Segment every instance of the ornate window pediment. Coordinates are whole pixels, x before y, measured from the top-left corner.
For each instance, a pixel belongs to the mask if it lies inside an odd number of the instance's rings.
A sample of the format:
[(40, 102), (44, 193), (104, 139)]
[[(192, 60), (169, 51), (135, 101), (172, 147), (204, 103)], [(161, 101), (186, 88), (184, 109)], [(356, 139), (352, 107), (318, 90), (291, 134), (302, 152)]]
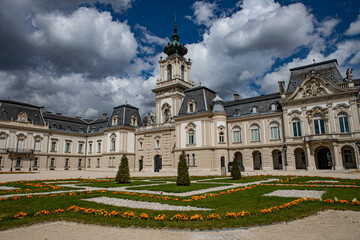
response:
[(188, 113), (192, 113), (196, 112), (196, 106), (197, 108), (196, 103), (194, 100), (189, 100), (191, 101), (188, 101), (187, 107), (187, 111)]
[(314, 134), (324, 134), (329, 132), (328, 121), (329, 118), (328, 113), (328, 109), (323, 108), (319, 107), (315, 107), (308, 111), (307, 110), (307, 114), (308, 122)]
[(196, 129), (196, 124), (192, 122), (191, 122), (187, 124), (185, 128), (188, 132), (190, 129)]

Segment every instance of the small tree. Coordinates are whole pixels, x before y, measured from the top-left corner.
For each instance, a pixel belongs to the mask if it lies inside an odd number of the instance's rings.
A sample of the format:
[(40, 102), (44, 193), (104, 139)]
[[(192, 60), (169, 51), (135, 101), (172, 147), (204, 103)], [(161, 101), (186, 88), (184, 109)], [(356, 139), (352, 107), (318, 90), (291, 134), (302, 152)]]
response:
[(123, 155), (121, 159), (121, 161), (116, 177), (116, 182), (123, 184), (124, 183), (130, 183), (130, 176), (129, 169), (128, 160), (126, 155)]
[(182, 151), (182, 153), (179, 157), (178, 170), (177, 181), (177, 185), (180, 186), (190, 186), (190, 179), (188, 171), (188, 167), (186, 163), (186, 156), (184, 151)]
[(239, 166), (238, 160), (234, 157), (232, 165), (231, 174), (231, 176), (233, 180), (237, 180), (241, 178), (241, 174)]

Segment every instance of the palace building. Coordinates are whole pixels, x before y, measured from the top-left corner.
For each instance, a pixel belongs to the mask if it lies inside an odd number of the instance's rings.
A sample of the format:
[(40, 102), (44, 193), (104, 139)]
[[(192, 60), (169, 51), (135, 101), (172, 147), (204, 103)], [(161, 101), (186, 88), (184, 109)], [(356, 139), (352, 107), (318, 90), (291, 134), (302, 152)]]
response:
[(99, 119), (86, 119), (79, 117), (71, 117), (45, 111), (43, 107), (10, 100), (0, 100), (0, 171), (57, 170), (117, 170), (122, 156), (126, 154), (129, 160), (130, 172), (176, 172), (179, 156), (185, 150), (190, 173), (226, 174), (231, 168), (234, 161), (239, 163), (242, 171), (293, 170), (319, 170), (323, 169), (336, 170), (359, 168), (360, 130), (360, 79), (352, 80), (352, 70), (348, 69), (344, 78), (335, 59), (290, 69), (290, 77), (287, 87), (284, 82), (279, 82), (279, 92), (241, 100), (236, 93), (232, 101), (226, 102), (214, 91), (204, 86), (195, 87), (190, 75), (191, 63), (185, 56), (188, 50), (184, 45), (180, 44), (176, 24), (171, 42), (163, 48), (167, 58), (160, 60), (160, 76), (153, 91), (156, 97), (156, 112), (141, 118), (137, 107), (126, 104), (114, 107), (111, 116), (104, 115)]

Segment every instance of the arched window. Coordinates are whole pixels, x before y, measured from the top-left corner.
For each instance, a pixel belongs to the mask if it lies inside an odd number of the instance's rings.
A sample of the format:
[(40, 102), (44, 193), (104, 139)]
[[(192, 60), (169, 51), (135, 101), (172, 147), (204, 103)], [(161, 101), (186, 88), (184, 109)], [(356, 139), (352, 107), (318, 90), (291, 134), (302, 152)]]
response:
[(184, 80), (185, 80), (185, 69), (183, 65), (181, 67), (181, 79)]
[(189, 110), (191, 113), (194, 112), (194, 107), (193, 103), (190, 103), (189, 106)]
[(236, 127), (233, 128), (233, 143), (237, 143), (241, 142), (241, 130), (240, 128), (236, 126)]
[(194, 144), (195, 142), (194, 136), (194, 132), (191, 128), (191, 130), (189, 130), (188, 135), (188, 144)]
[(299, 119), (298, 118), (294, 118), (292, 121), (293, 131), (293, 136), (296, 137), (300, 137), (302, 136), (301, 127), (301, 123)]
[(172, 78), (172, 67), (173, 66), (169, 65), (167, 67), (167, 80), (171, 80)]
[(256, 112), (257, 114), (257, 107), (253, 106), (255, 107), (252, 107), (251, 113), (255, 114)]
[(280, 135), (279, 124), (275, 122), (274, 122), (270, 124), (270, 138), (271, 140), (275, 140), (280, 139)]
[(346, 113), (342, 112), (340, 113), (339, 113), (338, 117), (339, 121), (340, 131), (342, 133), (346, 133), (350, 132), (349, 126), (348, 115)]
[(251, 135), (251, 141), (260, 141), (260, 129), (258, 125), (255, 124), (250, 127)]
[(326, 132), (325, 124), (325, 120), (323, 116), (319, 114), (316, 114), (314, 118), (314, 131), (316, 135), (323, 134), (327, 133)]
[(224, 143), (224, 132), (220, 132), (219, 135), (219, 141), (220, 143)]
[(274, 111), (276, 110), (276, 105), (277, 104), (273, 103), (271, 105), (271, 110)]
[(187, 109), (188, 113), (194, 113), (196, 110), (196, 102), (194, 100), (190, 100), (187, 105)]

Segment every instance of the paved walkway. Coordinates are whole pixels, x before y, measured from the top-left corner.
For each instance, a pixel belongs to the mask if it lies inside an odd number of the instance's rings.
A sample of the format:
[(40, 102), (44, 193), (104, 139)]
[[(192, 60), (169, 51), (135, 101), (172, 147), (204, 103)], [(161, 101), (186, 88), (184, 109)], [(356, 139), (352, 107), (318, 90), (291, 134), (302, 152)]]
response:
[[(0, 174), (0, 182), (16, 181), (21, 180), (32, 180), (57, 179), (80, 178), (97, 178), (116, 177), (116, 171), (92, 171), (88, 170), (84, 171), (70, 171), (60, 170), (58, 171), (40, 171), (30, 173), (14, 174)], [(264, 175), (296, 175), (313, 176), (326, 177), (349, 178), (353, 179), (356, 178), (360, 179), (360, 171), (348, 170), (335, 171), (323, 170), (311, 171), (301, 170), (291, 171), (274, 170), (270, 171), (263, 171), (243, 172), (242, 174), (243, 176)], [(138, 172), (134, 173), (132, 172), (129, 174), (133, 177), (144, 177), (151, 176), (149, 177), (160, 176), (176, 176), (176, 173), (166, 173)], [(203, 176), (216, 175), (216, 173), (212, 172), (199, 172), (195, 175)]]
[(207, 231), (166, 230), (160, 229), (148, 229), (107, 227), (95, 225), (81, 224), (70, 222), (54, 222), (29, 226), (0, 232), (0, 239), (13, 240), (23, 239), (32, 240), (60, 240), (64, 239), (71, 240), (83, 239), (90, 240), (99, 240), (104, 239), (108, 240), (129, 239), (140, 240), (138, 239), (155, 240), (161, 239), (182, 240), (192, 239), (201, 240), (231, 240), (246, 239), (261, 240), (266, 239), (289, 240), (303, 239), (310, 240), (321, 239), (336, 240), (359, 239), (360, 233), (360, 212), (328, 210), (303, 219), (290, 222), (258, 227), (221, 230)]

